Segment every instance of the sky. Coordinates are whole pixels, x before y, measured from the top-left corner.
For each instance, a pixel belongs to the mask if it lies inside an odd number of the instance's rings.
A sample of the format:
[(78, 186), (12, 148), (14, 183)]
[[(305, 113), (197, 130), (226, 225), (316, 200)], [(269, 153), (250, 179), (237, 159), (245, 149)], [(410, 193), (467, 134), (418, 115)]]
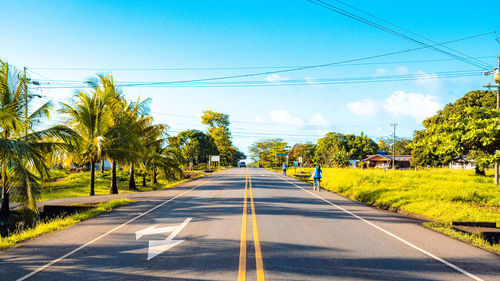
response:
[[(500, 8), (491, 2), (463, 1), (382, 1), (322, 0), (328, 4), (376, 23), (380, 29), (304, 0), (280, 1), (45, 1), (5, 1), (1, 1), (0, 58), (21, 70), (26, 66), (32, 79), (40, 82), (40, 86), (33, 86), (31, 90), (42, 96), (41, 101), (68, 102), (77, 90), (83, 90), (81, 82), (99, 73), (112, 74), (129, 100), (151, 98), (151, 114), (157, 123), (168, 123), (170, 136), (191, 128), (205, 130), (200, 117), (205, 109), (229, 114), (234, 144), (248, 155), (248, 147), (254, 142), (269, 138), (282, 138), (290, 144), (314, 142), (328, 132), (364, 134), (375, 139), (392, 136), (391, 123), (398, 123), (396, 136), (412, 138), (415, 130), (423, 129), (421, 121), (469, 91), (481, 89), (493, 79), (481, 73), (495, 67), (500, 50), (500, 42), (496, 33)], [(190, 80), (243, 75), (252, 76), (196, 82)], [(174, 82), (152, 87), (136, 83)], [(328, 66), (292, 70), (299, 67), (324, 64)], [(54, 115), (51, 123), (58, 123), (60, 116)], [(435, 44), (462, 39), (445, 45)], [(411, 39), (395, 35), (392, 30)]]

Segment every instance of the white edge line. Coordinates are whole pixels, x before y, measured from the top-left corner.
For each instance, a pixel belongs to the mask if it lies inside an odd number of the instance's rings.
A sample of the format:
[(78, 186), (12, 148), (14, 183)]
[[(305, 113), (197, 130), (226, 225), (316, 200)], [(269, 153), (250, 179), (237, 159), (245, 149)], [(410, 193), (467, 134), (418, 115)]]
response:
[(115, 231), (130, 223), (162, 206), (189, 192), (197, 188), (202, 185), (207, 183), (219, 177), (215, 175), (215, 177), (209, 180), (205, 181), (182, 193), (160, 204), (141, 214), (118, 226), (114, 228), (92, 240), (84, 244), (62, 256), (44, 265), (24, 276), (15, 281), (22, 281), (28, 278), (60, 261), (77, 252), (91, 244), (101, 239)]
[(484, 281), (484, 280), (445, 260), (436, 256), (417, 246), (392, 233), (361, 217), (333, 203), (328, 200), (301, 187), (296, 184), (285, 179), (275, 175), (277, 178), (281, 179), (290, 184), (316, 197), (333, 206), (354, 217), (364, 222), (377, 229), (394, 238), (415, 249), (424, 254), (446, 265), (467, 276), (474, 280), (480, 281)]

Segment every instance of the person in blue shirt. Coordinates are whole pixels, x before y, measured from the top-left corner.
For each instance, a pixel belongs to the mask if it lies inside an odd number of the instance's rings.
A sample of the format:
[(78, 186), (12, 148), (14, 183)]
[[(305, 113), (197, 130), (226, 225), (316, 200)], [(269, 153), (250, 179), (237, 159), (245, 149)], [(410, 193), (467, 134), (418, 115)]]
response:
[(283, 163), (282, 168), (283, 166), (283, 174), (286, 175), (287, 165), (286, 163)]
[(316, 168), (313, 171), (312, 175), (311, 175), (314, 181), (313, 186), (313, 190), (316, 190), (320, 191), (320, 183), (322, 176), (322, 171), (319, 164), (318, 164)]

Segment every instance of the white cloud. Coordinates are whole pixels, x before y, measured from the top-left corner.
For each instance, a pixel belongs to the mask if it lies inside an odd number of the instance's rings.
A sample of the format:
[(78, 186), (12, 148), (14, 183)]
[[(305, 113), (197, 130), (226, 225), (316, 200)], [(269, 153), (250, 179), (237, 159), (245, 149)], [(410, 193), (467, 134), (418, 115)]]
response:
[(316, 113), (310, 118), (308, 124), (314, 126), (324, 126), (328, 125), (328, 123), (323, 117), (320, 113)]
[(288, 111), (284, 110), (272, 110), (269, 115), (272, 121), (279, 124), (288, 125), (300, 126), (304, 125), (304, 121), (301, 119), (297, 117), (292, 116)]
[(442, 81), (438, 79), (436, 74), (428, 73), (419, 70), (416, 72), (420, 75), (419, 76), (415, 82), (418, 86), (420, 86), (428, 92), (438, 93), (443, 91)]
[(271, 74), (266, 77), (266, 80), (270, 83), (278, 83), (282, 81), (286, 81), (289, 80), (289, 77), (278, 75), (280, 74)]
[(396, 74), (399, 75), (407, 75), (409, 72), (407, 68), (403, 66), (400, 66), (396, 68)]
[(374, 115), (377, 111), (378, 106), (376, 102), (373, 100), (369, 98), (354, 102), (352, 102), (347, 104), (348, 109), (354, 114), (357, 115), (361, 115), (365, 116)]
[(396, 91), (384, 100), (376, 101), (368, 98), (358, 101), (347, 103), (347, 107), (352, 114), (364, 116), (371, 116), (381, 112), (379, 109), (383, 109), (382, 111), (395, 116), (408, 116), (413, 118), (418, 122), (422, 121), (422, 120), (435, 114), (442, 106), (438, 101), (436, 96), (412, 93), (407, 93), (403, 91)]
[(389, 112), (393, 113), (397, 116), (404, 116), (404, 115), (413, 117), (416, 121), (420, 121), (426, 118), (435, 114), (437, 110), (441, 109), (441, 104), (437, 100), (436, 96), (411, 93), (407, 93), (403, 91), (395, 91), (391, 96), (386, 99), (386, 102), (383, 107)]
[(382, 76), (386, 74), (387, 74), (388, 70), (387, 72), (387, 69), (382, 68), (378, 68), (373, 76)]

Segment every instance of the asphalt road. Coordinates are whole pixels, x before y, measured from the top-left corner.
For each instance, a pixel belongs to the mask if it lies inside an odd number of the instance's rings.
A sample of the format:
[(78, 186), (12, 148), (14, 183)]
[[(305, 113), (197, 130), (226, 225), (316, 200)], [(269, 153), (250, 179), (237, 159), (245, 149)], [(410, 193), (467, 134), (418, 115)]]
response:
[(136, 202), (64, 230), (40, 237), (14, 248), (0, 252), (0, 280), (239, 280), (395, 280), (500, 280), (500, 257), (419, 226), (418, 222), (391, 213), (370, 208), (325, 191), (312, 191), (311, 186), (267, 170), (235, 168), (184, 184), (174, 189), (134, 195)]

